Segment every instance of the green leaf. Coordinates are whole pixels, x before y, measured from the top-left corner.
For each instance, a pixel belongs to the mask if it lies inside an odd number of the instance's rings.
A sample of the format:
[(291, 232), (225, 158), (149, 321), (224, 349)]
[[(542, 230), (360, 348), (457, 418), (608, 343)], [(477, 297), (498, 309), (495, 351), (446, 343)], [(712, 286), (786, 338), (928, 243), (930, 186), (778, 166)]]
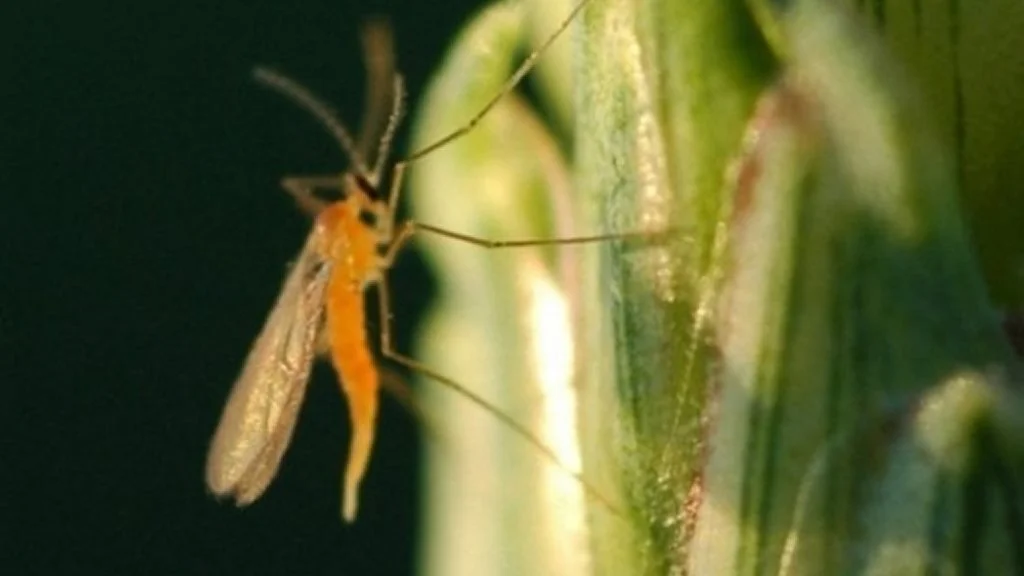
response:
[[(548, 248), (487, 249), (451, 239), (423, 236), (420, 244), (438, 275), (439, 299), (419, 337), (416, 357), (437, 371), (461, 382), (554, 449), (564, 464), (580, 468), (573, 377), (573, 309), (563, 289), (572, 272), (573, 251)], [(426, 574), (458, 575), (497, 574), (584, 574), (589, 565), (583, 489), (574, 477), (545, 460), (542, 454), (494, 417), (455, 393), (426, 380), (421, 387), (426, 413), (434, 417), (437, 436), (427, 443), (427, 491), (421, 569)], [(410, 200), (416, 220), (463, 234), (497, 240), (559, 237), (571, 233), (570, 182), (562, 146), (521, 97), (510, 94), (472, 132), (411, 166)], [(461, 126), (497, 92), (511, 72), (525, 41), (526, 21), (519, 3), (502, 3), (481, 13), (455, 41), (447, 60), (426, 94), (415, 124), (414, 148), (421, 148)], [(572, 77), (562, 69), (562, 89), (547, 83), (538, 86), (544, 102), (561, 102), (564, 112), (570, 109), (564, 79)], [(567, 9), (556, 12), (554, 22), (537, 23), (549, 33)]]
[(600, 262), (592, 261), (583, 317), (589, 370), (586, 389), (590, 410), (584, 414), (588, 474), (599, 477), (613, 474), (590, 463), (614, 461), (631, 515), (627, 526), (618, 518), (595, 514), (595, 544), (600, 566), (634, 565), (632, 571), (611, 570), (607, 573), (664, 574), (684, 571), (701, 492), (700, 466), (705, 453), (706, 402), (713, 357), (710, 323), (719, 269), (714, 261), (717, 231), (730, 203), (724, 187), (727, 164), (740, 145), (743, 129), (757, 97), (775, 71), (773, 58), (741, 1), (630, 2), (613, 0), (593, 3), (584, 16), (577, 90), (577, 190), (584, 215), (606, 231), (674, 231), (667, 242), (617, 244), (603, 251)]
[(1000, 305), (1017, 309), (1024, 307), (1024, 234), (1020, 234), (1019, 223), (1024, 217), (1024, 193), (1020, 193), (1024, 172), (1024, 102), (1024, 50), (1024, 4), (1013, 0), (938, 0), (907, 2), (857, 0), (852, 2), (877, 29), (893, 57), (914, 81), (944, 146), (954, 154), (963, 211), (984, 270), (992, 298)]
[(910, 421), (900, 425), (905, 428), (890, 441), (889, 452), (881, 472), (868, 487), (862, 517), (862, 532), (852, 557), (854, 572), (873, 575), (958, 574), (1012, 574), (1021, 569), (1020, 556), (1013, 551), (1019, 546), (1019, 532), (1012, 528), (1022, 512), (1019, 495), (1013, 493), (1021, 486), (1020, 443), (1008, 452), (998, 439), (998, 401), (1009, 401), (1019, 422), (1021, 403), (1006, 392), (997, 375), (957, 374), (925, 393)]
[[(702, 3), (687, 4), (688, 24), (680, 24), (660, 2), (626, 6), (610, 2), (587, 13), (588, 52), (581, 67), (578, 172), (581, 190), (595, 194), (592, 209), (608, 228), (673, 227), (677, 240), (659, 246), (621, 247), (593, 267), (600, 286), (585, 321), (603, 326), (589, 344), (608, 360), (596, 372), (616, 376), (590, 388), (604, 392), (602, 420), (614, 420), (620, 472), (635, 518), (642, 566), (652, 573), (735, 574), (833, 574), (853, 565), (855, 545), (888, 526), (861, 527), (866, 488), (875, 478), (863, 465), (866, 455), (892, 448), (879, 433), (912, 402), (965, 368), (1016, 370), (968, 243), (957, 203), (954, 163), (908, 84), (859, 20), (829, 2), (804, 1), (777, 12), (769, 5), (748, 13), (739, 5), (727, 21), (738, 27), (756, 17), (781, 63), (783, 82), (770, 90), (731, 70), (775, 70), (763, 53), (730, 49), (729, 39), (751, 37), (714, 28), (700, 18)], [(748, 121), (752, 108), (730, 116), (728, 103), (763, 93), (759, 112)], [(644, 21), (666, 26), (673, 34), (635, 33)], [(694, 76), (703, 49), (717, 69)], [(596, 551), (614, 550), (618, 536), (613, 533)], [(1000, 489), (1008, 499), (1021, 492), (1013, 484)], [(739, 134), (746, 123), (748, 136), (742, 153)], [(636, 38), (656, 38), (661, 44), (645, 45)], [(732, 132), (732, 144), (713, 151)], [(708, 11), (727, 10), (727, 1)], [(670, 90), (678, 74), (680, 91)]]
[[(440, 302), (423, 334), (417, 357), (486, 397), (574, 464), (580, 457), (587, 482), (616, 505), (585, 496), (581, 486), (466, 400), (431, 386), (429, 414), (446, 414), (440, 443), (431, 443), (425, 570), (441, 574), (810, 574), (995, 573), (1024, 569), (1017, 547), (1024, 521), (1024, 433), (1021, 367), (1002, 332), (988, 293), (1001, 294), (1019, 262), (985, 260), (994, 284), (984, 282), (959, 198), (989, 193), (1015, 206), (1011, 184), (996, 192), (970, 171), (992, 169), (956, 135), (957, 113), (948, 116), (918, 75), (949, 60), (924, 56), (923, 46), (935, 46), (933, 11), (922, 10), (922, 68), (908, 77), (898, 43), (884, 44), (861, 15), (827, 0), (593, 0), (576, 24), (572, 74), (564, 55), (543, 56), (538, 93), (555, 128), (547, 130), (517, 95), (505, 99), (470, 135), (414, 165), (410, 198), (417, 220), (493, 240), (646, 231), (648, 237), (593, 246), (491, 251), (438, 238), (422, 239), (441, 282)], [(526, 27), (513, 4), (489, 9), (457, 40), (419, 115), (415, 139), (422, 146), (459, 126), (504, 82)], [(570, 358), (557, 385), (548, 385), (543, 367), (550, 358)], [(990, 139), (1012, 158), (1015, 119)], [(529, 12), (549, 31), (568, 9)], [(573, 142), (555, 137), (575, 122)]]

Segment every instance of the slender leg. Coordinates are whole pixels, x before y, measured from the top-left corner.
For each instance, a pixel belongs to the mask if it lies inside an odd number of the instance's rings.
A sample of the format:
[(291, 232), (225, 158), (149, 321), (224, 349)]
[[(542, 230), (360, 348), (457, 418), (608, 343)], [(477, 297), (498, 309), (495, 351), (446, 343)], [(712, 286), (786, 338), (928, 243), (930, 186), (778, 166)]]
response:
[(411, 221), (406, 221), (401, 227), (382, 257), (382, 262), (381, 266), (383, 271), (382, 276), (386, 275), (386, 270), (392, 266), (397, 256), (411, 238), (415, 231), (415, 227)]
[(397, 211), (405, 170), (407, 165), (407, 161), (400, 161), (395, 163), (392, 172), (391, 183), (387, 200), (388, 212), (391, 216), (390, 226), (394, 225), (393, 219)]
[(439, 373), (419, 362), (394, 350), (393, 346), (389, 288), (385, 273), (381, 276), (378, 286), (378, 297), (380, 320), (380, 346), (382, 356), (413, 371), (421, 373), (451, 389), (494, 417), (514, 433), (537, 449), (550, 462), (558, 468), (578, 481), (588, 495), (603, 503), (610, 510), (620, 516), (625, 515), (612, 501), (586, 480), (579, 471), (574, 470), (563, 462), (558, 454), (533, 433), (487, 400), (456, 381)]
[[(530, 53), (494, 96), (463, 125), (450, 133), (414, 152), (402, 160), (395, 163), (392, 174), (392, 182), (388, 197), (388, 204), (393, 215), (398, 204), (404, 172), (407, 165), (456, 140), (469, 133), (501, 100), (511, 92), (534, 67), (538, 59), (557, 38), (561, 36), (575, 18), (591, 0), (580, 0), (552, 33), (537, 49)], [(401, 103), (396, 101), (395, 106), (396, 114), (400, 115)], [(396, 85), (396, 90), (401, 90), (400, 85)]]
[(314, 175), (312, 176), (303, 176), (285, 177), (281, 182), (281, 186), (292, 196), (303, 211), (313, 216), (317, 215), (328, 203), (316, 197), (314, 193), (317, 190), (334, 190), (344, 193), (342, 178), (338, 175)]
[(613, 241), (617, 241), (657, 237), (671, 231), (653, 232), (636, 232), (601, 234), (597, 235), (573, 237), (512, 240), (493, 240), (464, 234), (410, 220), (403, 223), (382, 258), (384, 268), (390, 267), (405, 245), (416, 232), (425, 232), (451, 239), (469, 243), (487, 249), (517, 248), (538, 246), (583, 244)]
[(412, 230), (404, 235), (409, 236), (415, 231), (421, 231), (479, 246), (486, 249), (497, 249), (541, 246), (585, 244), (602, 242), (649, 238), (658, 234), (650, 232), (638, 232), (612, 233), (572, 237), (519, 239), (515, 240), (495, 240), (468, 235), (433, 226), (412, 221), (408, 221), (399, 235), (400, 237), (406, 228)]
[(443, 146), (467, 134), (496, 106), (498, 102), (514, 89), (521, 81), (534, 67), (538, 59), (547, 49), (568, 27), (573, 20), (591, 0), (580, 0), (559, 25), (537, 49), (530, 53), (500, 89), (478, 112), (459, 128), (408, 156), (404, 162), (409, 162), (422, 157)]
[(411, 386), (398, 371), (384, 366), (378, 366), (381, 387), (386, 392), (412, 416), (426, 432), (428, 436), (437, 437), (437, 426), (429, 419), (427, 414), (420, 405)]

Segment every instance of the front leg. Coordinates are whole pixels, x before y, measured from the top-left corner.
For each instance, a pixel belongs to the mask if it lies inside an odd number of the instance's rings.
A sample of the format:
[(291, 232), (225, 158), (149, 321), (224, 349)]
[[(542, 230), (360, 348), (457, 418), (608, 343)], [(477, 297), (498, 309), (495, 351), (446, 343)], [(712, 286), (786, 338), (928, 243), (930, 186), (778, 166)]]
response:
[(343, 181), (341, 175), (313, 175), (311, 176), (290, 176), (282, 179), (281, 184), (282, 188), (292, 196), (301, 210), (313, 217), (317, 216), (329, 203), (315, 195), (316, 190), (331, 190), (344, 194)]

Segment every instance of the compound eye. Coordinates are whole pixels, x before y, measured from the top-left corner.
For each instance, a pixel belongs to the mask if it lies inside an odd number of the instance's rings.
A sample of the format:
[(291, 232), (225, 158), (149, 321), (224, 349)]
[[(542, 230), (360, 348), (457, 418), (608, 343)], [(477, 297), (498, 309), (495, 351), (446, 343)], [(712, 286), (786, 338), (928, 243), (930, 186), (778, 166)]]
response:
[(358, 214), (358, 218), (361, 223), (369, 227), (374, 228), (377, 226), (379, 221), (378, 216), (374, 211), (363, 209), (361, 209)]

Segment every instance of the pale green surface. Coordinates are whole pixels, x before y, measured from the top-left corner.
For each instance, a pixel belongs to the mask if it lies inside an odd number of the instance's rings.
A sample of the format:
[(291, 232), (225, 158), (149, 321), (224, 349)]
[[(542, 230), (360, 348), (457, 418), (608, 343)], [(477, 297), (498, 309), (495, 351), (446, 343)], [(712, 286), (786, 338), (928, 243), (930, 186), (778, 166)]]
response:
[[(421, 573), (448, 576), (490, 574), (572, 575), (589, 573), (589, 553), (581, 490), (576, 480), (551, 465), (539, 452), (478, 407), (433, 382), (422, 382), (424, 406), (435, 418), (440, 437), (427, 442), (427, 491)], [(543, 390), (538, 356), (532, 349), (539, 337), (563, 337), (571, 343), (569, 317), (564, 317), (566, 332), (551, 324), (538, 331), (530, 322), (546, 286), (557, 293), (567, 272), (564, 251), (548, 248), (489, 250), (448, 239), (423, 236), (420, 241), (439, 279), (440, 299), (419, 339), (417, 358), (475, 391), (539, 436), (544, 434), (543, 412), (550, 403)], [(523, 100), (513, 96), (502, 101), (471, 134), (423, 159), (411, 168), (410, 202), (417, 220), (462, 233), (492, 239), (546, 238), (566, 235), (566, 215), (558, 216), (569, 204), (569, 177), (560, 147)], [(521, 10), (510, 2), (487, 10), (456, 40), (452, 53), (427, 93), (415, 127), (414, 148), (422, 147), (461, 125), (492, 96), (510, 73), (525, 28)], [(544, 92), (550, 101), (558, 101), (558, 90)], [(556, 320), (557, 313), (548, 313), (546, 320)], [(541, 24), (549, 31), (554, 22)]]
[[(773, 70), (771, 59), (741, 1), (636, 2), (611, 0), (595, 3), (584, 16), (584, 45), (577, 68), (579, 77), (577, 135), (577, 184), (589, 203), (581, 208), (599, 215), (603, 229), (659, 232), (675, 227), (675, 233), (661, 242), (617, 244), (602, 263), (590, 263), (597, 286), (587, 300), (588, 346), (603, 363), (592, 370), (591, 386), (602, 422), (614, 422), (614, 440), (593, 438), (592, 452), (614, 450), (635, 529), (635, 541), (624, 541), (631, 552), (632, 573), (671, 574), (684, 568), (694, 524), (685, 512), (697, 504), (695, 476), (703, 452), (704, 412), (709, 369), (710, 319), (714, 304), (717, 269), (711, 264), (716, 230), (730, 203), (723, 195), (726, 163), (739, 146), (742, 131), (755, 99)], [(614, 519), (601, 518), (598, 554), (609, 564), (628, 556), (617, 548), (624, 538)]]
[[(917, 574), (1012, 574), (1011, 546), (1002, 516), (969, 519), (971, 500), (963, 500), (964, 483), (977, 471), (979, 428), (985, 427), (996, 397), (991, 382), (976, 374), (957, 374), (924, 394), (917, 414), (891, 443), (891, 460), (872, 489), (861, 517), (869, 528), (858, 543), (858, 552), (854, 557), (856, 572), (866, 574), (898, 574), (910, 576)], [(972, 504), (984, 506), (985, 498), (1005, 509), (1010, 503), (994, 485), (983, 488), (989, 494), (977, 494)], [(963, 557), (963, 538), (973, 538), (991, 545), (985, 554), (970, 548), (970, 557)]]
[[(420, 220), (487, 237), (561, 236), (602, 231), (672, 233), (596, 247), (500, 254), (442, 241), (424, 243), (443, 281), (444, 298), (423, 338), (420, 358), (480, 390), (519, 421), (535, 426), (538, 417), (526, 344), (536, 337), (524, 323), (530, 311), (514, 279), (541, 269), (577, 308), (574, 322), (584, 473), (603, 493), (621, 503), (624, 516), (590, 500), (588, 536), (566, 538), (543, 527), (542, 460), (490, 417), (455, 397), (441, 454), (432, 466), (426, 568), (432, 574), (974, 574), (1024, 570), (1013, 526), (1024, 526), (1024, 407), (1021, 370), (1000, 330), (962, 215), (960, 195), (1003, 198), (1008, 211), (1021, 200), (1012, 184), (983, 184), (990, 169), (974, 144), (958, 148), (940, 98), (917, 87), (928, 82), (905, 72), (902, 17), (892, 14), (884, 39), (840, 3), (817, 0), (650, 0), (593, 0), (574, 31), (575, 191), (571, 193), (550, 139), (516, 99), (491, 116), (471, 138), (419, 165), (409, 195)], [(504, 58), (523, 27), (517, 18), (476, 25), (479, 39), (459, 44), (421, 112), (417, 132), (420, 145), (460, 124), (508, 73), (501, 66), (478, 68), (482, 51)], [(1007, 130), (989, 138), (996, 155), (1024, 164), (1014, 149), (1016, 117), (1008, 111)], [(943, 78), (941, 41), (920, 71)], [(1014, 271), (989, 261), (989, 277), (1012, 288)], [(450, 449), (469, 441), (476, 459), (453, 464)], [(997, 132), (997, 124), (980, 122), (966, 134)], [(583, 555), (565, 560), (568, 543), (584, 545)], [(972, 223), (987, 222), (982, 212), (972, 211)], [(993, 215), (994, 229), (1009, 216)]]
[(1024, 235), (1019, 231), (1024, 214), (1024, 112), (1024, 3), (1014, 0), (961, 0), (877, 1), (849, 0), (878, 31), (901, 67), (900, 73), (913, 80), (940, 136), (957, 161), (964, 211), (982, 262), (994, 301), (1001, 306), (1024, 309)]

